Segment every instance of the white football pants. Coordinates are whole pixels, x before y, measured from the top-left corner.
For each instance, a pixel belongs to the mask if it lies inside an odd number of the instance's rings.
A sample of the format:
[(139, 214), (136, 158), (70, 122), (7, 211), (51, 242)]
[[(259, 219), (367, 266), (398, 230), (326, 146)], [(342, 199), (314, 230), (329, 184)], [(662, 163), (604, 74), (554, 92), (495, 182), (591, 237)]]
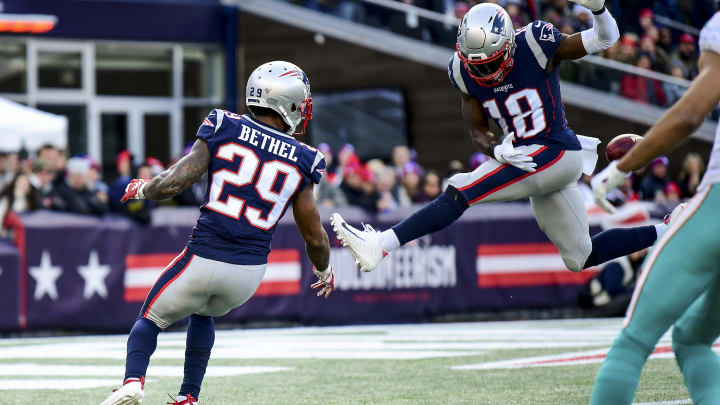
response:
[(592, 249), (585, 205), (576, 183), (580, 177), (583, 164), (581, 151), (562, 150), (549, 148), (541, 145), (528, 145), (515, 148), (530, 154), (537, 165), (535, 172), (527, 172), (507, 164), (501, 164), (492, 158), (471, 172), (458, 174), (449, 179), (449, 184), (459, 190), (471, 205), (516, 200), (529, 197), (538, 223), (541, 228), (558, 249), (567, 268), (573, 271), (581, 271)]
[(192, 254), (186, 249), (170, 263), (150, 291), (141, 310), (141, 316), (150, 320), (162, 329), (181, 319), (193, 314), (216, 317), (223, 315), (247, 301), (255, 292), (264, 276), (266, 265), (238, 265), (207, 259)]

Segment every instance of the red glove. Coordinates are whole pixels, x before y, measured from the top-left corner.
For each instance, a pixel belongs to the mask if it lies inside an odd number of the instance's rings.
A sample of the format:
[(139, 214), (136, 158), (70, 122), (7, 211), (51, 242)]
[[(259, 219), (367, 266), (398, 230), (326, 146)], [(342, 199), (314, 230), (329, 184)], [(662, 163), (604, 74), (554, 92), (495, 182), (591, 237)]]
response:
[(124, 196), (121, 198), (120, 202), (123, 203), (130, 199), (145, 199), (143, 192), (144, 188), (149, 181), (142, 179), (133, 179), (126, 187)]
[(331, 265), (326, 270), (320, 271), (315, 268), (312, 269), (313, 274), (320, 280), (310, 286), (314, 289), (320, 288), (320, 290), (317, 294), (317, 296), (323, 296), (323, 294), (325, 298), (328, 298), (335, 288), (334, 283), (334, 275)]

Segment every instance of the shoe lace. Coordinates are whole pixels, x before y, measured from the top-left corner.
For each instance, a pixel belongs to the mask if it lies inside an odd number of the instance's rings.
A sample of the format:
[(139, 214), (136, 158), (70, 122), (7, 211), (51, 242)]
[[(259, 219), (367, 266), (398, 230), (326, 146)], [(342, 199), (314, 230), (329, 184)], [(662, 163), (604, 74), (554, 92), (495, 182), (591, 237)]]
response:
[(366, 232), (376, 233), (378, 231), (375, 231), (373, 227), (371, 225), (363, 223), (361, 223), (363, 227), (363, 231)]

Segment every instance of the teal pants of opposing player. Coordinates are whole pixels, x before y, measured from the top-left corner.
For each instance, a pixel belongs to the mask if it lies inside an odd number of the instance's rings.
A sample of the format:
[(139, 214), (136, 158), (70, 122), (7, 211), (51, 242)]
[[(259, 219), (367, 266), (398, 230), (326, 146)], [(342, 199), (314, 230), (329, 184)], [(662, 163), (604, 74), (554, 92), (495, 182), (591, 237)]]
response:
[(625, 326), (614, 342), (605, 362), (598, 373), (592, 394), (591, 405), (628, 405), (632, 403), (643, 366), (658, 341), (674, 322), (673, 347), (694, 405), (720, 405), (720, 359), (712, 350), (712, 344), (720, 334), (720, 213), (720, 185), (716, 185), (695, 196), (669, 227), (646, 260), (625, 320)]

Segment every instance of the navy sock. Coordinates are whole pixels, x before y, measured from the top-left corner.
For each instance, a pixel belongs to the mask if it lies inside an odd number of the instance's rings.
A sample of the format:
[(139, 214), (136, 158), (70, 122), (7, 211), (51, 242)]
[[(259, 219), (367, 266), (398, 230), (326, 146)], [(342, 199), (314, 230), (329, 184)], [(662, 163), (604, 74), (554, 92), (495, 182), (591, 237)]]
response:
[(194, 398), (198, 398), (203, 378), (205, 374), (211, 351), (214, 343), (215, 333), (213, 318), (211, 317), (196, 315), (191, 315), (188, 327), (186, 346), (184, 369), (184, 379), (180, 390), (179, 395), (184, 395), (191, 394)]
[(127, 347), (126, 368), (125, 379), (132, 378), (139, 378), (145, 375), (151, 356), (155, 350), (157, 345), (157, 337), (161, 330), (156, 324), (149, 320), (144, 318), (138, 318), (131, 330), (128, 340)]
[(657, 238), (657, 229), (653, 226), (642, 226), (644, 227), (624, 228), (617, 228), (606, 230), (592, 237), (592, 250), (583, 268), (591, 267), (619, 257), (627, 255), (636, 252), (653, 245)]
[(453, 186), (448, 186), (447, 190), (420, 210), (392, 228), (396, 235), (401, 245), (442, 229), (446, 227), (458, 219), (469, 206), (464, 197)]

